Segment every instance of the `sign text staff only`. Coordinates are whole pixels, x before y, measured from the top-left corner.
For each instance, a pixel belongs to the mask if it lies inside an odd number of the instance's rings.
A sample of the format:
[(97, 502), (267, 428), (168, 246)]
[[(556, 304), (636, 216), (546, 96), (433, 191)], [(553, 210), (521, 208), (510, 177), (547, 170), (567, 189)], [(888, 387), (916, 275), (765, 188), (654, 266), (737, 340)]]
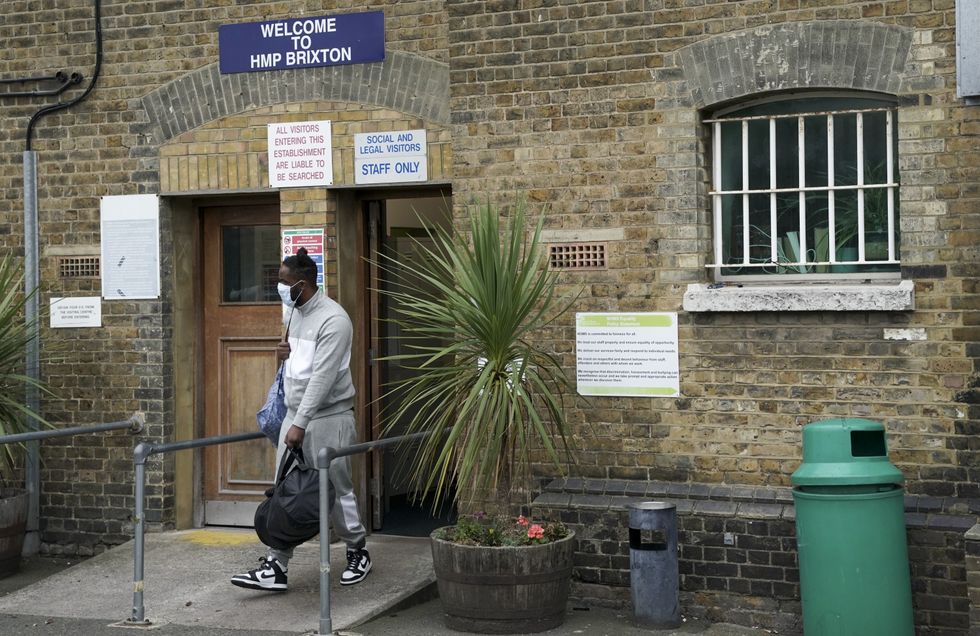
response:
[(364, 184), (406, 182), (423, 182), (427, 180), (427, 152), (426, 131), (422, 129), (401, 131), (355, 134), (355, 184)]
[(273, 21), (225, 25), (219, 26), (220, 73), (234, 73), (375, 62), (384, 60), (384, 13), (379, 11)]

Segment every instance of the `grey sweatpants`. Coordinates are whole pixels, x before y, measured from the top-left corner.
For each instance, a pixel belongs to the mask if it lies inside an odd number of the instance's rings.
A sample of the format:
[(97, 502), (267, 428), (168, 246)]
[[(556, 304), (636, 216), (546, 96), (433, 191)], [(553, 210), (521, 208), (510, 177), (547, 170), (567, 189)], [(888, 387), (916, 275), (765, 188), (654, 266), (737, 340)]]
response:
[[(335, 496), (329, 503), (330, 522), (333, 533), (345, 541), (349, 549), (359, 549), (365, 546), (366, 531), (361, 521), (351, 478), (351, 463), (349, 457), (333, 459), (327, 475), (333, 487)], [(338, 414), (313, 419), (308, 423), (303, 443), (303, 455), (308, 464), (315, 465), (317, 454), (321, 448), (332, 447), (336, 449), (357, 443), (354, 415), (352, 409)], [(285, 447), (285, 436), (291, 425), (292, 413), (287, 413), (280, 432), (277, 461), (281, 461)], [(268, 554), (286, 565), (292, 554), (292, 550), (278, 550), (270, 548)], [(277, 463), (276, 474), (280, 468)]]

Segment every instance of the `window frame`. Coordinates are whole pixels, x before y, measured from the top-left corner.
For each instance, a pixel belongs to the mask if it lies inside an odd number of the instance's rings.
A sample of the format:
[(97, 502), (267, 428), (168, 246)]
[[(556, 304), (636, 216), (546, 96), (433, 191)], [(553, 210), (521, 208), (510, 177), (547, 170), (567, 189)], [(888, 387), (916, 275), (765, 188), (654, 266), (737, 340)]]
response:
[[(786, 282), (826, 282), (856, 280), (895, 280), (900, 278), (899, 235), (900, 185), (896, 139), (898, 120), (897, 100), (886, 95), (853, 91), (843, 92), (808, 91), (778, 94), (735, 104), (715, 112), (702, 122), (710, 127), (710, 147), (712, 151), (711, 181), (708, 194), (711, 199), (712, 250), (706, 267), (712, 270), (716, 281), (779, 284)], [(835, 185), (834, 117), (854, 114), (856, 138), (855, 184)], [(883, 183), (865, 183), (864, 122), (865, 113), (885, 113), (885, 174)], [(857, 260), (838, 259), (836, 238), (835, 195), (843, 190), (856, 192), (856, 220)], [(884, 259), (867, 259), (866, 244), (869, 232), (865, 222), (865, 193), (874, 190), (885, 190), (887, 247)], [(796, 119), (797, 128), (797, 183), (792, 187), (777, 187), (777, 148), (776, 120)], [(800, 254), (796, 261), (781, 260), (777, 220), (777, 196), (798, 195), (799, 230), (798, 239)], [(806, 160), (805, 121), (817, 117), (825, 117), (827, 157), (827, 184), (807, 185), (812, 176)], [(807, 193), (827, 193), (827, 260), (809, 260), (806, 227), (813, 220), (807, 216)], [(749, 176), (749, 121), (768, 121), (768, 188), (751, 188)], [(826, 110), (807, 109), (804, 104), (798, 112), (736, 116), (730, 115), (763, 105), (781, 102), (815, 100), (819, 98), (846, 99), (870, 99), (879, 103), (875, 106)], [(750, 246), (749, 197), (765, 195), (769, 198), (769, 261), (752, 262), (752, 250)], [(724, 264), (723, 199), (726, 195), (739, 197), (741, 210), (741, 262)], [(723, 189), (727, 173), (724, 173), (722, 124), (740, 123), (741, 180), (739, 189)], [(762, 272), (763, 267), (827, 269), (843, 266), (894, 266), (889, 271), (808, 271), (796, 273)], [(742, 269), (739, 273), (724, 272), (734, 268)], [(739, 214), (738, 203), (731, 214)]]

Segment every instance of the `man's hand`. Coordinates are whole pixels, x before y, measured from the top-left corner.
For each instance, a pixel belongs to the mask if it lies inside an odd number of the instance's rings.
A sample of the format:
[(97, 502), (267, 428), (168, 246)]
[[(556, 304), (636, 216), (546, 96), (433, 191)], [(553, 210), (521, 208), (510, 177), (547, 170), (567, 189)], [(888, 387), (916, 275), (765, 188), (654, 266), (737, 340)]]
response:
[(284, 341), (277, 344), (276, 352), (277, 358), (277, 362), (281, 363), (290, 357), (291, 349), (289, 343)]
[(285, 438), (285, 444), (287, 448), (294, 448), (298, 449), (302, 448), (302, 444), (305, 436), (305, 430), (296, 426), (290, 426)]

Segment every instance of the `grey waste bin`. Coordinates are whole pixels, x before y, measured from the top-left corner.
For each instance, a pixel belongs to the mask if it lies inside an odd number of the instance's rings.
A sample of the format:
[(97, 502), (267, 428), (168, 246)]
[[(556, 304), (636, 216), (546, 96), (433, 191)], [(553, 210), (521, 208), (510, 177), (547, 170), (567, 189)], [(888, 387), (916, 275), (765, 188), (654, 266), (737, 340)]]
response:
[(635, 618), (638, 623), (659, 628), (672, 628), (680, 625), (678, 553), (676, 506), (670, 503), (650, 501), (629, 505), (629, 529), (631, 580), (631, 592)]

